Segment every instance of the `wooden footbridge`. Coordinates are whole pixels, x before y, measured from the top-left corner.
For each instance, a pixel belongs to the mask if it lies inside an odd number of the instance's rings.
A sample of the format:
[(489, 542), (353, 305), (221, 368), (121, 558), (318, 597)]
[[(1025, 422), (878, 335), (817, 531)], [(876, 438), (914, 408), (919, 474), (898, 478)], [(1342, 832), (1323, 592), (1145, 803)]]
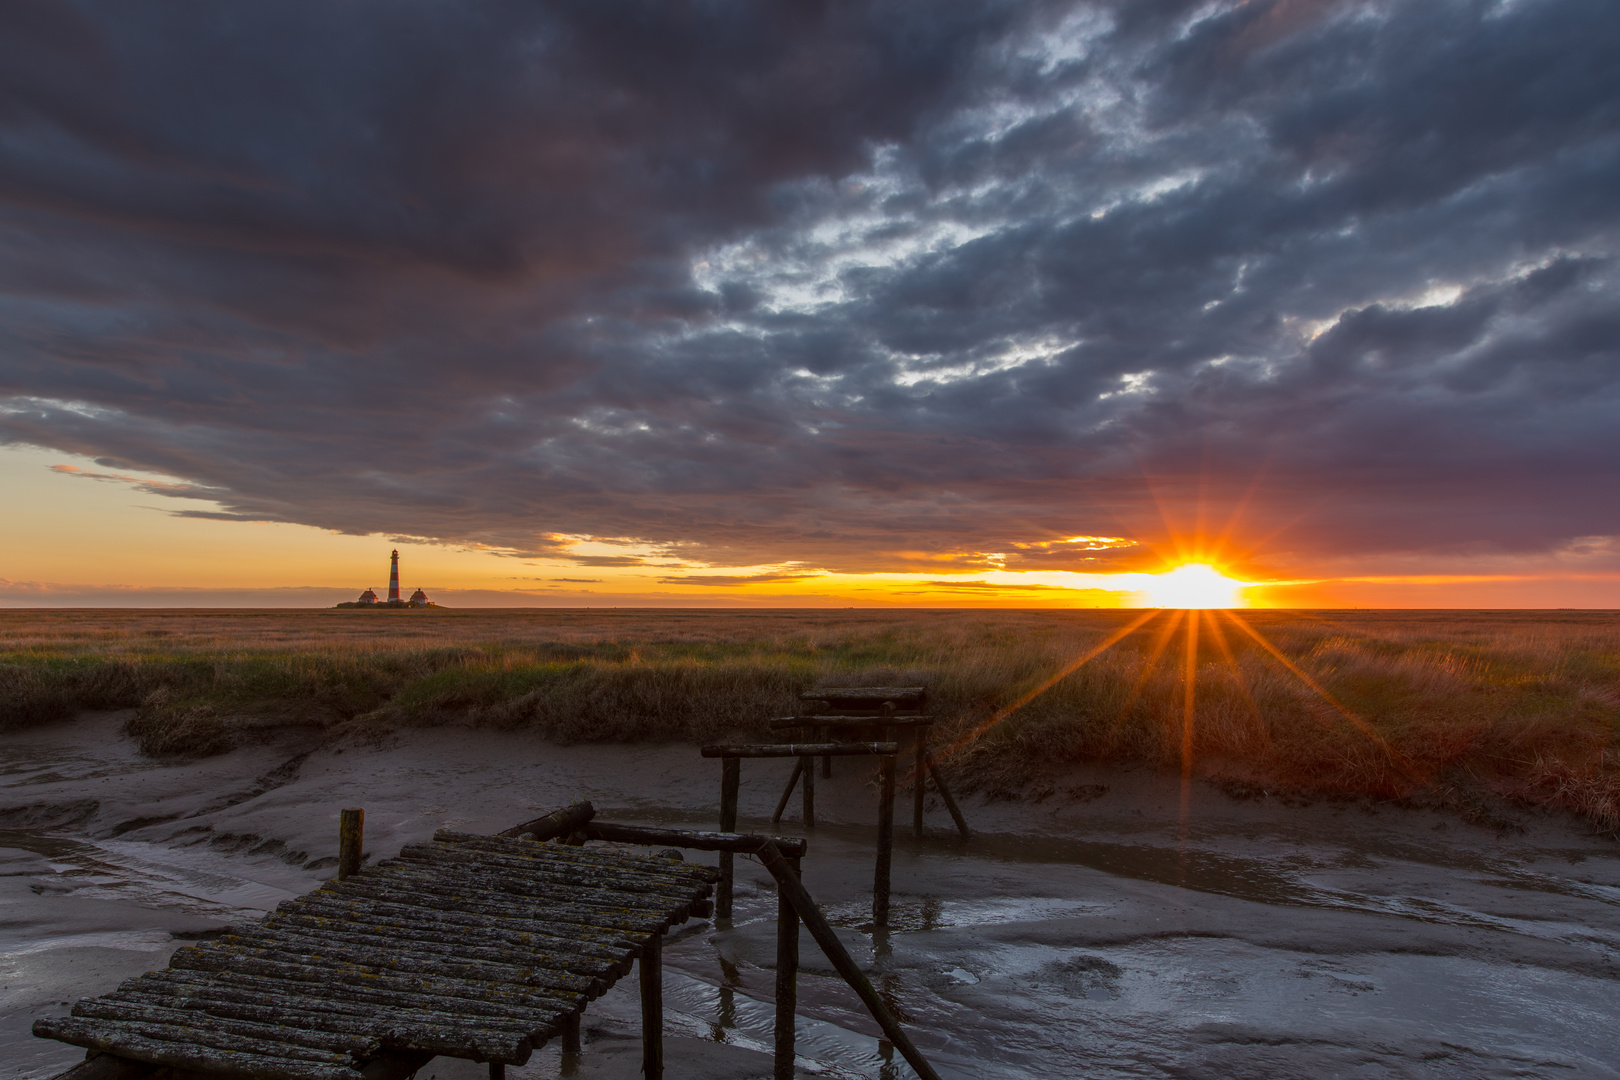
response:
[(590, 840), (756, 856), (778, 884), (775, 1078), (792, 1080), (800, 920), (868, 1008), (887, 1037), (924, 1080), (939, 1080), (834, 934), (798, 877), (805, 840), (725, 832), (687, 832), (596, 822), (591, 804), (580, 802), (491, 837), (445, 832), (362, 870), (359, 811), (344, 811), (338, 879), (212, 941), (176, 950), (168, 968), (128, 980), (110, 994), (79, 1000), (69, 1017), (36, 1021), (33, 1033), (88, 1049), (87, 1059), (57, 1080), (404, 1080), (437, 1055), (488, 1063), (491, 1080), (503, 1080), (506, 1065), (520, 1066), (546, 1041), (560, 1037), (565, 1052), (578, 1052), (580, 1016), (587, 1004), (639, 965), (644, 1077), (663, 1077), (661, 940), (670, 927), (710, 913), (717, 870), (684, 862), (676, 851), (662, 857), (583, 846)]

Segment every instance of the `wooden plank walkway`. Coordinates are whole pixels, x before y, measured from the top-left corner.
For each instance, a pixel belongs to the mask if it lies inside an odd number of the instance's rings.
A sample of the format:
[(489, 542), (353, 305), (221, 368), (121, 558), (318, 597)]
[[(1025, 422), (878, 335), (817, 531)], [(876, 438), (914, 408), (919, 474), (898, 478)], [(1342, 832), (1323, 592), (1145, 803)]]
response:
[(127, 980), (113, 994), (79, 1000), (69, 1018), (37, 1020), (34, 1033), (131, 1061), (261, 1080), (368, 1080), (407, 1075), (436, 1054), (492, 1063), (491, 1072), (526, 1062), (532, 1050), (559, 1033), (576, 1041), (580, 1011), (641, 961), (644, 968), (658, 969), (660, 935), (693, 915), (707, 916), (717, 870), (663, 858), (507, 837), (439, 832), (430, 843), (409, 845), (398, 856), (282, 904), (259, 923), (236, 927), (218, 939), (176, 950), (167, 969)]

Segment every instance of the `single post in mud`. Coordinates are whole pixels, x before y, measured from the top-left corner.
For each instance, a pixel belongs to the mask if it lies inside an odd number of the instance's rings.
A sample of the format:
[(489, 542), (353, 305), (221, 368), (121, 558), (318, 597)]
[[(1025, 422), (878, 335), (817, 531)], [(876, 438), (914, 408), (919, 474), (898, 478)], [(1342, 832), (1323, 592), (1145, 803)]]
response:
[(345, 808), (340, 812), (339, 847), (337, 878), (341, 881), (359, 872), (362, 860), (364, 811), (360, 808)]
[(647, 942), (639, 960), (643, 1051), (643, 1075), (646, 1080), (661, 1080), (663, 1074), (662, 1037), (663, 1008), (662, 991), (661, 934), (654, 933)]
[[(736, 757), (723, 757), (722, 762), (722, 776), (720, 818), (720, 831), (731, 834), (736, 830), (740, 781), (740, 760)], [(732, 915), (733, 901), (733, 853), (722, 851), (719, 855), (720, 880), (716, 892), (716, 916), (729, 919)]]
[(912, 779), (913, 799), (913, 826), (914, 836), (920, 838), (924, 832), (924, 807), (927, 772), (926, 768), (928, 732), (928, 727), (916, 727), (914, 731), (914, 766)]
[(885, 755), (881, 760), (882, 785), (880, 798), (876, 865), (873, 901), (873, 921), (876, 926), (886, 926), (888, 921), (893, 840), (896, 759), (894, 755)]
[(805, 828), (813, 828), (815, 824), (815, 770), (813, 757), (804, 757), (799, 759), (803, 786), (803, 824)]
[(506, 1080), (505, 1064), (496, 1062), (490, 1062), (488, 1066), (488, 1071), (490, 1080)]
[(564, 1018), (562, 1022), (562, 1043), (561, 1052), (565, 1054), (579, 1054), (581, 1050), (581, 1015), (578, 1011)]
[[(778, 895), (775, 1022), (774, 1031), (774, 1080), (793, 1080), (796, 1055), (796, 978), (799, 962), (799, 920), (791, 899), (779, 883)], [(795, 858), (785, 858), (796, 879), (800, 874), (801, 861)]]
[[(832, 775), (832, 755), (822, 755), (821, 761), (822, 777), (829, 780)], [(818, 738), (823, 742), (831, 741), (832, 728), (825, 726), (818, 728)]]

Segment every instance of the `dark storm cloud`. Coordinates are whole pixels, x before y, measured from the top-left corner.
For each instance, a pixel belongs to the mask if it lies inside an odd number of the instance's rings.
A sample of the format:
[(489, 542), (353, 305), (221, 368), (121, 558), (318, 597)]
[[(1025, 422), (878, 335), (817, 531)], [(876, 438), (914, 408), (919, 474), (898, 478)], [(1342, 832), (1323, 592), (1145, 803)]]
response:
[[(1534, 551), (1620, 530), (1620, 343), (1615, 231), (1620, 199), (1620, 8), (1603, 0), (1051, 4), (61, 4), (30, 0), (0, 9), (0, 435), (179, 479), (202, 513), (438, 538), (527, 555), (558, 555), (575, 535), (643, 541), (682, 559), (859, 570), (1114, 569), (1139, 564), (1155, 547), (1029, 547), (1079, 533), (1147, 539), (1194, 524), (1197, 500), (1217, 527), (1243, 502), (1242, 538), (1309, 555), (1484, 548)], [(637, 565), (629, 556), (577, 556), (577, 565)]]

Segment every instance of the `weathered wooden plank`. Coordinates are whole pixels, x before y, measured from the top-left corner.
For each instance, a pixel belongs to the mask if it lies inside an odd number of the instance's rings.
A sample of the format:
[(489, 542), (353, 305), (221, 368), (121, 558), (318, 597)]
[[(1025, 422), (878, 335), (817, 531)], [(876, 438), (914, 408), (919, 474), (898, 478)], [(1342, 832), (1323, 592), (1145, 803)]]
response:
[(260, 935), (233, 935), (196, 947), (201, 951), (219, 955), (308, 964), (343, 964), (370, 971), (456, 977), (468, 980), (511, 984), (580, 993), (592, 999), (607, 988), (603, 980), (537, 968), (477, 961), (457, 960), (441, 954), (380, 950), (311, 938), (264, 934)]
[[(463, 868), (471, 872), (523, 877), (527, 880), (547, 880), (579, 887), (611, 889), (615, 891), (690, 898), (709, 894), (711, 884), (704, 875), (692, 874), (682, 875), (641, 872), (639, 868), (589, 864), (567, 859), (509, 857), (503, 854), (460, 851), (457, 846), (425, 845), (406, 845), (395, 860), (389, 860), (382, 865), (392, 865), (397, 861), (426, 864), (437, 868), (448, 867)], [(553, 845), (554, 850), (571, 850)]]
[(532, 1023), (535, 1031), (555, 1023), (555, 1017), (576, 1010), (583, 1001), (512, 994), (508, 990), (475, 983), (475, 997), (458, 993), (463, 987), (441, 987), (400, 989), (378, 984), (388, 981), (374, 978), (310, 980), (289, 979), (261, 971), (254, 973), (225, 970), (203, 971), (172, 969), (144, 975), (120, 985), (120, 994), (135, 985), (150, 989), (166, 984), (177, 989), (223, 994), (240, 993), (297, 999), (311, 994), (337, 1008), (349, 1004), (395, 1008), (443, 1015), (474, 1028), (494, 1022)]
[[(685, 920), (650, 917), (644, 914), (627, 912), (619, 914), (600, 908), (587, 909), (549, 904), (526, 903), (515, 899), (485, 897), (474, 898), (455, 888), (440, 886), (421, 886), (412, 890), (418, 902), (431, 897), (431, 907), (466, 912), (579, 926), (586, 929), (635, 933), (663, 933), (673, 923)], [(362, 877), (320, 891), (329, 896), (344, 896), (384, 901), (397, 900), (400, 891), (385, 884), (373, 884)]]
[(642, 880), (616, 873), (595, 873), (588, 869), (536, 867), (532, 869), (513, 868), (485, 862), (458, 859), (430, 852), (412, 851), (379, 866), (379, 871), (390, 878), (401, 875), (422, 876), (466, 882), (481, 888), (497, 889), (519, 895), (565, 898), (598, 906), (618, 904), (656, 907), (662, 910), (700, 898), (710, 891), (708, 884), (667, 884), (654, 880)]
[(156, 1065), (224, 1072), (244, 1080), (363, 1080), (363, 1074), (339, 1058), (329, 1061), (315, 1061), (155, 1037), (107, 1022), (86, 1021), (69, 1018), (49, 1018), (34, 1021), (33, 1034), (119, 1056), (131, 1057)]
[(272, 1026), (309, 1033), (330, 1032), (374, 1041), (377, 1047), (360, 1057), (374, 1057), (383, 1050), (412, 1050), (521, 1065), (526, 1062), (534, 1046), (534, 1034), (513, 1024), (499, 1030), (485, 1026), (475, 1028), (449, 1018), (425, 1019), (420, 1014), (388, 1009), (372, 1009), (360, 1015), (333, 1008), (333, 1004), (319, 999), (293, 999), (278, 997), (255, 1004), (208, 998), (123, 993), (114, 998), (92, 999), (99, 1015), (125, 1009), (141, 1009), (154, 1018), (168, 1017), (173, 1022), (208, 1023), (230, 1032), (233, 1025)]
[(936, 722), (936, 718), (928, 716), (895, 715), (891, 716), (875, 715), (860, 716), (826, 715), (771, 718), (766, 725), (772, 730), (804, 728), (854, 729), (884, 727), (927, 727)]
[(756, 834), (744, 834), (678, 830), (604, 823), (592, 821), (581, 830), (592, 839), (652, 846), (684, 847), (691, 849), (753, 854), (758, 850), (758, 845), (768, 841), (775, 841), (785, 854), (801, 858), (807, 849), (807, 843), (803, 838), (761, 836)]
[(683, 881), (688, 878), (696, 878), (711, 883), (715, 880), (713, 868), (698, 864), (673, 862), (634, 852), (558, 844), (537, 844), (514, 842), (441, 831), (436, 833), (432, 843), (447, 850), (467, 850), (530, 862), (535, 861), (597, 865), (636, 874)]
[(133, 1036), (164, 1043), (172, 1043), (230, 1054), (242, 1054), (300, 1064), (348, 1069), (354, 1060), (350, 1054), (315, 1049), (283, 1041), (237, 1035), (210, 1028), (152, 1021), (109, 1020), (71, 1017), (35, 1022), (36, 1035), (44, 1023), (57, 1029), (48, 1036), (76, 1045), (118, 1052), (100, 1043), (124, 1036)]
[(502, 837), (518, 838), (527, 833), (533, 840), (542, 841), (566, 835), (576, 829), (594, 816), (594, 808), (588, 800), (581, 800), (496, 834)]
[(448, 997), (462, 997), (491, 1002), (502, 1001), (524, 1007), (576, 1010), (588, 1002), (585, 994), (514, 984), (459, 978), (448, 975), (423, 976), (383, 973), (356, 965), (321, 964), (317, 965), (266, 959), (243, 955), (209, 954), (181, 948), (171, 958), (171, 967), (187, 970), (261, 975), (308, 983), (344, 983), (356, 986)]
[(615, 977), (607, 964), (598, 963), (582, 972), (553, 961), (550, 956), (516, 949), (430, 941), (357, 932), (352, 930), (327, 932), (292, 925), (283, 918), (252, 933), (232, 934), (231, 938), (240, 943), (267, 942), (266, 947), (308, 948), (317, 951), (330, 945), (359, 950), (371, 950), (427, 960), (437, 956), (488, 963), (520, 971), (541, 968), (554, 969), (563, 988), (581, 991), (613, 981)]
[(776, 758), (818, 756), (855, 756), (892, 754), (897, 752), (897, 744), (890, 742), (856, 742), (852, 743), (811, 743), (715, 745), (701, 748), (701, 756), (708, 758)]
[(536, 938), (571, 942), (584, 955), (601, 955), (600, 950), (607, 950), (615, 957), (627, 949), (638, 952), (648, 932), (623, 931), (541, 919), (512, 917), (485, 912), (467, 912), (414, 903), (404, 896), (382, 901), (361, 897), (314, 893), (300, 899), (279, 904), (276, 912), (318, 914), (366, 920), (393, 920), (406, 925), (424, 927), (480, 927), (503, 933), (532, 935)]
[[(447, 946), (459, 942), (462, 949), (488, 949), (501, 955), (524, 956), (564, 971), (599, 977), (605, 973), (617, 978), (629, 973), (629, 961), (625, 954), (603, 956), (547, 946), (559, 944), (557, 939), (524, 940), (519, 936), (459, 927), (460, 932), (397, 926), (384, 922), (334, 918), (317, 915), (300, 915), (278, 912), (266, 920), (265, 925), (273, 927), (291, 927), (305, 933), (344, 936), (362, 935), (380, 947), (385, 941)], [(495, 959), (493, 954), (481, 958)]]
[[(209, 1022), (209, 1029), (231, 1035), (347, 1055), (363, 1060), (382, 1052), (382, 1042), (370, 1034), (306, 1028), (298, 1024), (278, 1024), (274, 1020), (221, 1017)], [(81, 1019), (143, 1022), (178, 1027), (195, 1026), (199, 1018), (191, 1011), (137, 1002), (105, 998), (88, 998), (79, 1000), (72, 1008), (72, 1016)]]

